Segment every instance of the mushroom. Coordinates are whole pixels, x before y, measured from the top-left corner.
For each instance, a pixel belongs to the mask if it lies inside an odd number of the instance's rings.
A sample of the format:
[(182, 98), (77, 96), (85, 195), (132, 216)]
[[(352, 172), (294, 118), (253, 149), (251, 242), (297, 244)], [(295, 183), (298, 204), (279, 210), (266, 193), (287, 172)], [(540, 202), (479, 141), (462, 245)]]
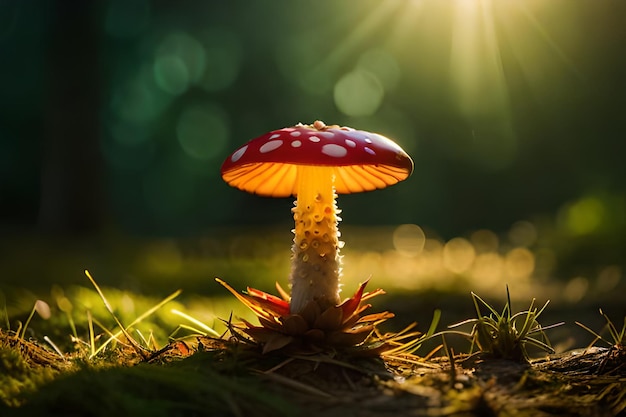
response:
[(413, 162), (407, 153), (393, 141), (378, 134), (335, 125), (329, 126), (320, 121), (315, 121), (311, 126), (302, 124), (273, 131), (252, 140), (242, 146), (226, 159), (221, 168), (222, 177), (229, 185), (260, 196), (279, 197), (296, 196), (295, 206), (292, 210), (295, 223), (292, 256), (290, 313), (298, 313), (311, 301), (316, 302), (322, 310), (340, 304), (340, 294), (341, 257), (339, 251), (343, 244), (339, 239), (338, 223), (341, 219), (336, 204), (337, 194), (348, 194), (384, 188), (407, 178), (412, 172)]

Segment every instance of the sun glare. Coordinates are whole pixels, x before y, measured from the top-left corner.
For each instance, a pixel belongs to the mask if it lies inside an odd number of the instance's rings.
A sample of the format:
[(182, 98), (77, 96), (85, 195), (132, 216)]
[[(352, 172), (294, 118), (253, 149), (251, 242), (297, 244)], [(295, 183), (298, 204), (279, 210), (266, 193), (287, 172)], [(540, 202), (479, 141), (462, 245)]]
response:
[(488, 0), (465, 0), (456, 2), (452, 12), (453, 16), (452, 37), (450, 56), (450, 76), (453, 83), (458, 105), (463, 114), (469, 117), (478, 116), (482, 113), (500, 112), (506, 109), (506, 88), (495, 28), (492, 3)]
[[(512, 84), (522, 85), (534, 94), (543, 95), (549, 81), (563, 73), (581, 75), (553, 34), (561, 27), (547, 27), (543, 21), (555, 10), (551, 2), (525, 2), (482, 0), (413, 0), (369, 3), (369, 12), (353, 9), (352, 30), (329, 50), (318, 48), (318, 60), (299, 74), (306, 79), (305, 85), (319, 92), (323, 83), (328, 90), (334, 89), (335, 103), (339, 111), (349, 117), (376, 117), (381, 120), (392, 96), (385, 76), (389, 74), (395, 84), (401, 78), (423, 98), (425, 107), (432, 106), (433, 99), (452, 105), (452, 110), (463, 122), (457, 127), (464, 130), (450, 150), (456, 157), (467, 158), (488, 169), (499, 170), (508, 167), (515, 159), (522, 139), (513, 127)], [(376, 66), (350, 65), (350, 60), (367, 61)], [(369, 48), (376, 50), (376, 61), (367, 56)], [(321, 84), (311, 80), (320, 78), (327, 80)], [(575, 14), (574, 10), (565, 9), (564, 13)]]

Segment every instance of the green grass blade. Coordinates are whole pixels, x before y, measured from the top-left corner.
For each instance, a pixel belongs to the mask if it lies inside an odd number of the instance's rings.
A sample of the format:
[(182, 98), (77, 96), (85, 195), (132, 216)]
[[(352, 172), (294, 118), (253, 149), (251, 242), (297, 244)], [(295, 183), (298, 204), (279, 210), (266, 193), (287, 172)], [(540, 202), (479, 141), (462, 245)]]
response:
[(21, 334), (18, 333), (18, 336), (22, 339), (24, 339), (27, 328), (30, 323), (30, 322), (32, 319), (36, 310), (36, 304), (35, 304), (28, 317), (24, 325), (21, 330)]
[(436, 309), (433, 313), (433, 318), (432, 318), (430, 326), (426, 334), (429, 337), (433, 335), (439, 323), (441, 316), (441, 311), (440, 309)]
[(144, 356), (143, 348), (137, 344), (128, 333), (127, 329), (131, 328), (145, 319), (160, 309), (166, 304), (179, 296), (182, 291), (179, 289), (145, 312), (138, 317), (126, 327), (124, 327), (114, 313), (100, 288), (87, 270), (86, 269), (85, 273), (92, 283), (105, 304), (105, 306), (114, 319), (117, 325), (120, 327), (120, 331), (111, 336), (92, 356), (100, 351), (113, 340), (123, 334), (140, 355)]
[(576, 324), (589, 332), (593, 335), (595, 336), (596, 340), (601, 340), (605, 342), (605, 343), (612, 344), (607, 340), (605, 339), (600, 335), (593, 330), (582, 323), (581, 323), (577, 321), (574, 323)]
[(476, 301), (476, 299), (478, 300), (492, 312), (492, 314), (496, 316), (496, 317), (500, 317), (499, 313), (478, 295), (472, 292), (472, 296), (474, 300), (474, 302), (478, 317), (482, 316), (478, 305)]
[(170, 311), (175, 314), (189, 321), (204, 330), (203, 334), (209, 334), (216, 337), (221, 335), (212, 328), (199, 320), (187, 314), (176, 309), (171, 309)]

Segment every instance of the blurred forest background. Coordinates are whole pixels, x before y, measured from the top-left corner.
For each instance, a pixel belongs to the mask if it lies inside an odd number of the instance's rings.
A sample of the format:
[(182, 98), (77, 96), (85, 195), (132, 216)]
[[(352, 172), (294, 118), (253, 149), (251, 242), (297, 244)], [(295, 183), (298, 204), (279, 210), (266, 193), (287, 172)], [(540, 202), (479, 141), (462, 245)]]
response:
[[(239, 145), (270, 130), (317, 120), (378, 132), (397, 141), (415, 160), (415, 172), (407, 181), (385, 190), (341, 197), (347, 276), (405, 276), (398, 286), (408, 290), (444, 282), (452, 288), (461, 276), (469, 288), (504, 294), (504, 283), (561, 283), (560, 290), (547, 295), (569, 294), (571, 304), (594, 292), (607, 300), (623, 287), (626, 241), (626, 1), (505, 0), (211, 1), (119, 0), (103, 1), (5, 0), (0, 3), (0, 254), (3, 287), (83, 283), (82, 269), (90, 268), (101, 282), (149, 291), (161, 286), (216, 290), (211, 277), (223, 273), (237, 285), (255, 284), (251, 276), (267, 270), (268, 282), (287, 279), (292, 200), (259, 198), (228, 187), (220, 178), (219, 165)], [(245, 270), (243, 259), (263, 258), (267, 263)], [(198, 273), (197, 284), (182, 277)], [(545, 293), (517, 291), (539, 297)], [(231, 258), (228, 268), (219, 263)]]

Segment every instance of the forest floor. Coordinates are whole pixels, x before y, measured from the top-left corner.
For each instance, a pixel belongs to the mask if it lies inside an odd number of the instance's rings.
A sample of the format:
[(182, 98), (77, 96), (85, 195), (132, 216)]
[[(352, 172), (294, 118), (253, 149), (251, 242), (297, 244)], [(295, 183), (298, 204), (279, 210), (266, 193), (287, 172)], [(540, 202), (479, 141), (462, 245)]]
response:
[(398, 416), (626, 416), (626, 353), (624, 349), (592, 347), (551, 356), (525, 364), (494, 358), (484, 354), (454, 355), (452, 366), (449, 357), (441, 356), (426, 360), (413, 355), (377, 358), (349, 358), (330, 355), (293, 356), (261, 355), (254, 349), (231, 340), (201, 337), (194, 346), (175, 342), (160, 350), (141, 355), (131, 348), (118, 347), (96, 360), (88, 361), (79, 355), (64, 357), (34, 342), (21, 339), (15, 334), (3, 332), (0, 336), (0, 416), (108, 416), (112, 414), (140, 416), (318, 416), (335, 417), (360, 416), (369, 417)]
[[(432, 344), (412, 354), (365, 358), (330, 353), (298, 356), (259, 353), (256, 349), (227, 338), (187, 337), (182, 344), (169, 331), (181, 323), (189, 323), (171, 311), (182, 310), (211, 326), (234, 311), (239, 318), (253, 320), (241, 306), (221, 301), (213, 276), (227, 277), (235, 288), (245, 288), (251, 276), (256, 287), (267, 288), (288, 268), (288, 255), (269, 245), (243, 239), (227, 241), (137, 243), (117, 240), (61, 244), (24, 238), (0, 248), (3, 281), (0, 285), (0, 308), (4, 307), (6, 321), (0, 323), (0, 417), (93, 416), (299, 416), (303, 417), (470, 416), (502, 417), (523, 416), (626, 416), (626, 352), (623, 329), (614, 347), (604, 341), (593, 344), (594, 335), (574, 322), (583, 322), (592, 330), (605, 335), (606, 323), (597, 312), (601, 307), (620, 330), (624, 311), (624, 280), (590, 280), (588, 290), (574, 301), (562, 300), (564, 282), (534, 282), (526, 289), (517, 281), (511, 291), (516, 308), (535, 296), (554, 301), (542, 316), (548, 324), (566, 320), (566, 324), (549, 330), (557, 354), (534, 355), (530, 363), (499, 359), (482, 352), (470, 355), (465, 339), (460, 346), (452, 339), (448, 355), (443, 348), (431, 357)], [(427, 321), (438, 308), (444, 325), (465, 320), (474, 311), (466, 286), (482, 294), (488, 289), (478, 281), (456, 282), (441, 290), (393, 288), (393, 282), (377, 270), (376, 282), (391, 290), (376, 308), (395, 312), (395, 325), (402, 329), (407, 323)], [(121, 325), (113, 323), (107, 311), (111, 304), (120, 321), (139, 334), (141, 349), (120, 338), (100, 350)], [(109, 301), (83, 286), (82, 267), (92, 265)], [(374, 235), (369, 228), (354, 244), (384, 253), (388, 248), (374, 246), (387, 234)], [(156, 300), (178, 287), (185, 287), (184, 299), (171, 301), (167, 309), (154, 309)], [(37, 315), (29, 328), (33, 300), (52, 306), (52, 315), (47, 320)], [(362, 263), (365, 272), (373, 265), (366, 261), (371, 252), (350, 255), (353, 269)], [(499, 280), (485, 297), (491, 300), (504, 290)], [(132, 327), (146, 311), (156, 311), (150, 318)], [(277, 247), (282, 248), (282, 239), (274, 239)], [(346, 282), (346, 288), (357, 286), (354, 282)]]

